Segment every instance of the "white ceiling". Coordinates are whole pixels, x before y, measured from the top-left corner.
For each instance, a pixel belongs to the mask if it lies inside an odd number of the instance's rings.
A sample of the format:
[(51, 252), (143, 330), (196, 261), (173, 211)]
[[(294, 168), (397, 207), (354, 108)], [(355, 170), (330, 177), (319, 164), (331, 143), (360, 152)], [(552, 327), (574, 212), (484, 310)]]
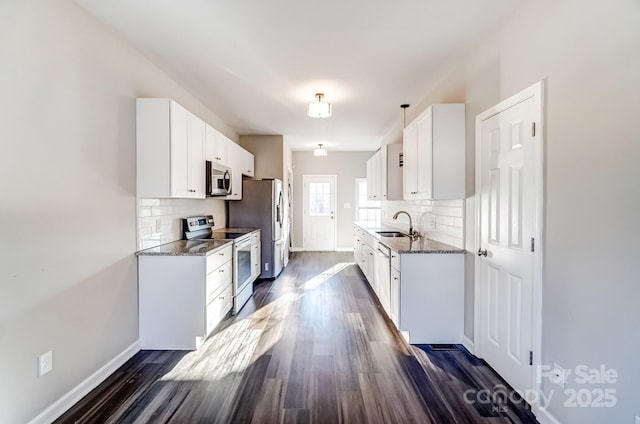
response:
[[(79, 4), (119, 33), (147, 57), (193, 94), (240, 134), (283, 134), (294, 150), (309, 150), (322, 142), (330, 150), (376, 150), (383, 138), (400, 132), (402, 123), (401, 103), (416, 104), (423, 100), (443, 70), (457, 60), (525, 0), (328, 0), (75, 0)], [(325, 92), (325, 99), (333, 104), (333, 118), (315, 119), (306, 116), (306, 104), (313, 101), (315, 92)]]

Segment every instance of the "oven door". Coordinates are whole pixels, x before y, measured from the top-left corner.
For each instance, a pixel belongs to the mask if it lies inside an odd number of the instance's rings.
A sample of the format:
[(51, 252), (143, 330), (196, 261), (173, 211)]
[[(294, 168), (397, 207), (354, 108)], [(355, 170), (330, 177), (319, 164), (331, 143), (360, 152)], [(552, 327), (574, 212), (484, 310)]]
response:
[(233, 257), (234, 271), (234, 288), (235, 292), (234, 303), (234, 312), (238, 312), (251, 296), (253, 290), (252, 281), (251, 240), (250, 236), (234, 243), (234, 253)]

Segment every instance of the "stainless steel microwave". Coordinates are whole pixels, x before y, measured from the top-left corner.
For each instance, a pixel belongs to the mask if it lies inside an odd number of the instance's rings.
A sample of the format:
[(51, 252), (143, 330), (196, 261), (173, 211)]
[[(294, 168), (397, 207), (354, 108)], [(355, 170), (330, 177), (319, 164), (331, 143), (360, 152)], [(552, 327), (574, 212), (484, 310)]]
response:
[(206, 195), (210, 197), (217, 196), (225, 196), (231, 194), (231, 169), (227, 167), (218, 164), (214, 164), (210, 161), (206, 161)]

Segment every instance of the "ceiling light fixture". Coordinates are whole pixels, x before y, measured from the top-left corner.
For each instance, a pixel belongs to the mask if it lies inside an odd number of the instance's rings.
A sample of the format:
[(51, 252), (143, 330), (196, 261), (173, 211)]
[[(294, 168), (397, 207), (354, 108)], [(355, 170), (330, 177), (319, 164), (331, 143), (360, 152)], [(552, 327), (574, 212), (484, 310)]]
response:
[(318, 144), (319, 147), (315, 149), (314, 150), (313, 152), (314, 156), (327, 156), (327, 151), (324, 147), (323, 149), (323, 144)]
[(310, 103), (309, 102), (307, 116), (315, 118), (326, 118), (331, 117), (332, 111), (331, 104), (323, 101), (324, 93), (316, 93), (315, 96), (319, 101)]

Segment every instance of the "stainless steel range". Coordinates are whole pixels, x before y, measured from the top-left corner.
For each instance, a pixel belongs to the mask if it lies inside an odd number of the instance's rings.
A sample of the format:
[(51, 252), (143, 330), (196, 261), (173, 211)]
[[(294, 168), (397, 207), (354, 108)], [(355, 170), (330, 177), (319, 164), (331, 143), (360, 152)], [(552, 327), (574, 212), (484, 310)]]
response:
[(234, 292), (233, 313), (235, 314), (241, 309), (251, 296), (253, 292), (252, 275), (251, 246), (251, 233), (255, 230), (240, 228), (232, 228), (217, 230), (213, 230), (214, 221), (211, 215), (183, 218), (182, 224), (184, 239), (190, 240), (199, 239), (233, 240), (233, 282)]

